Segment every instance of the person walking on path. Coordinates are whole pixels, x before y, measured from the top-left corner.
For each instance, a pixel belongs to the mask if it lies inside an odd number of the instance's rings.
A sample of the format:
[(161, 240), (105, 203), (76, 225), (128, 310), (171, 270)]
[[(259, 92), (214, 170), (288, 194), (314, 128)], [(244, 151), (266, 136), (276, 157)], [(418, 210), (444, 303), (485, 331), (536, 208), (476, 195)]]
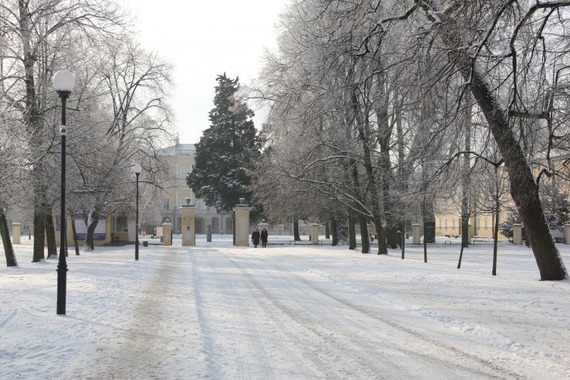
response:
[(268, 230), (267, 232), (266, 228), (263, 228), (261, 232), (261, 235), (262, 247), (266, 248), (265, 247), (267, 246), (268, 236)]
[(254, 248), (258, 248), (257, 247), (259, 244), (260, 237), (260, 233), (258, 229), (256, 228), (254, 232), (253, 232), (251, 237)]

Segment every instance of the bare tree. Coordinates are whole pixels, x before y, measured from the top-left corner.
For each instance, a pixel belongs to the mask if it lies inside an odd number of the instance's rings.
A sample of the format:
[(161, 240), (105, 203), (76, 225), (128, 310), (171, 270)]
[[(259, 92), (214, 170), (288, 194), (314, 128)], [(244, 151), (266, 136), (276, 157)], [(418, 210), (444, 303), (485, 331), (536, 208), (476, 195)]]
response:
[[(410, 187), (400, 182), (398, 189), (408, 188), (407, 197), (419, 189), (427, 191), (427, 185), (441, 184), (442, 165), (477, 150), (480, 156), (485, 147), (478, 144), (471, 145), (470, 124), (485, 125), (497, 144), (510, 177), (512, 197), (525, 223), (542, 279), (551, 280), (566, 278), (566, 271), (547, 228), (538, 192), (538, 178), (534, 178), (528, 161), (544, 160), (561, 153), (568, 143), (567, 116), (564, 110), (567, 85), (565, 71), (569, 45), (557, 22), (566, 19), (567, 0), (533, 4), (514, 0), (490, 2), (434, 1), (372, 1), (353, 2), (308, 0), (293, 4), (282, 20), (284, 31), (280, 40), (280, 55), (270, 58), (271, 79), (266, 81), (268, 97), (282, 113), (272, 115), (278, 118), (294, 109), (295, 124), (314, 131), (316, 138), (313, 148), (306, 144), (294, 148), (299, 152), (320, 152), (321, 156), (312, 155), (296, 178), (306, 180), (314, 168), (327, 164), (343, 162), (342, 171), (359, 174), (357, 184), (353, 175), (336, 176), (351, 181), (339, 186), (328, 178), (318, 183), (340, 202), (351, 197), (353, 211), (374, 218), (385, 218), (391, 214), (385, 204), (393, 204), (391, 184), (394, 173), (394, 146), (398, 147), (398, 173), (403, 183), (423, 177), (423, 185)], [(429, 220), (435, 199), (426, 192), (417, 192), (416, 202), (424, 207), (424, 222)], [(330, 133), (338, 130), (346, 131), (342, 143), (321, 138), (325, 131)], [(469, 194), (464, 193), (463, 216), (466, 221)], [(393, 125), (398, 126), (397, 137), (391, 135)], [(318, 144), (327, 145), (327, 150), (314, 149)], [(408, 133), (407, 145), (402, 144), (404, 132)], [(465, 176), (464, 191), (471, 187)], [(546, 170), (553, 173), (554, 167), (550, 163)]]
[[(551, 64), (568, 54), (567, 39), (558, 27), (560, 20), (566, 20), (565, 7), (570, 5), (569, 1), (538, 2), (534, 4), (520, 1), (468, 2), (450, 1), (419, 1), (374, 3), (368, 4), (377, 12), (376, 21), (363, 41), (370, 41), (374, 35), (382, 35), (407, 26), (409, 45), (415, 45), (429, 53), (425, 66), (431, 66), (429, 75), (423, 82), (431, 86), (445, 78), (460, 77), (466, 83), (456, 99), (461, 102), (465, 91), (471, 91), (504, 158), (511, 182), (511, 193), (529, 235), (542, 280), (559, 280), (568, 277), (565, 268), (548, 230), (537, 189), (537, 184), (527, 160), (528, 154), (537, 154), (535, 140), (537, 125), (556, 125), (551, 119), (553, 106), (548, 113), (549, 95), (556, 93), (544, 87), (549, 83), (557, 83), (556, 90), (561, 89), (561, 83), (551, 73), (558, 73)], [(538, 72), (538, 81), (532, 82)], [(544, 119), (547, 123), (536, 123)], [(557, 50), (554, 46), (564, 47)]]
[[(511, 116), (519, 107), (524, 96), (518, 91), (524, 87), (524, 82), (519, 82), (517, 66), (529, 63), (518, 58), (523, 48), (518, 43), (524, 29), (532, 29), (537, 23), (543, 27), (548, 27), (556, 13), (556, 9), (570, 4), (566, 2), (547, 3), (540, 5), (514, 7), (514, 1), (502, 2), (494, 7), (484, 8), (477, 2), (462, 5), (458, 2), (444, 9), (439, 2), (427, 1), (420, 4), (427, 19), (435, 24), (439, 25), (437, 35), (444, 45), (452, 50), (454, 66), (461, 72), (484, 115), (505, 161), (511, 183), (511, 193), (522, 219), (534, 252), (542, 280), (559, 280), (567, 278), (567, 274), (546, 222), (538, 192), (538, 188), (519, 142), (515, 136)], [(513, 21), (515, 25), (509, 38), (510, 66), (514, 78), (515, 92), (510, 105), (510, 112), (502, 106), (499, 94), (495, 90), (489, 72), (484, 70), (484, 58), (481, 52), (485, 47), (496, 51), (496, 46), (490, 45), (491, 37), (497, 37), (497, 28)], [(466, 29), (484, 25), (492, 25), (476, 42), (468, 39), (477, 37)], [(540, 29), (530, 40), (540, 44)], [(539, 9), (546, 9), (546, 14), (538, 14)], [(466, 15), (479, 17), (467, 20)], [(503, 28), (500, 35), (504, 35)]]
[[(144, 178), (146, 182), (155, 184), (161, 163), (157, 157), (156, 152), (162, 143), (172, 140), (171, 129), (171, 111), (167, 102), (169, 88), (171, 67), (154, 54), (146, 52), (128, 36), (123, 36), (99, 49), (98, 64), (89, 83), (95, 88), (87, 90), (96, 96), (85, 101), (96, 101), (100, 104), (94, 108), (90, 116), (96, 116), (97, 124), (89, 123), (89, 119), (84, 119), (85, 130), (76, 141), (76, 169), (79, 177), (78, 190), (86, 195), (85, 219), (87, 224), (86, 250), (93, 249), (93, 233), (100, 217), (114, 211), (132, 209), (132, 183), (133, 177), (131, 168), (134, 163), (142, 163), (145, 170)], [(97, 149), (90, 154), (85, 154), (85, 139), (92, 141)]]
[(50, 171), (46, 169), (48, 153), (54, 143), (54, 136), (46, 118), (57, 100), (51, 87), (50, 79), (54, 71), (63, 64), (73, 34), (83, 34), (93, 30), (101, 34), (111, 34), (123, 20), (117, 8), (113, 3), (106, 1), (93, 1), (89, 0), (73, 1), (49, 0), (50, 1), (20, 0), (16, 2), (3, 2), (0, 6), (0, 20), (4, 27), (4, 36), (7, 41), (4, 59), (5, 75), (2, 79), (6, 90), (5, 95), (15, 111), (19, 112), (27, 135), (28, 161), (33, 190), (34, 224), (34, 245), (33, 262), (44, 259), (44, 244), (45, 216), (51, 212), (48, 199)]

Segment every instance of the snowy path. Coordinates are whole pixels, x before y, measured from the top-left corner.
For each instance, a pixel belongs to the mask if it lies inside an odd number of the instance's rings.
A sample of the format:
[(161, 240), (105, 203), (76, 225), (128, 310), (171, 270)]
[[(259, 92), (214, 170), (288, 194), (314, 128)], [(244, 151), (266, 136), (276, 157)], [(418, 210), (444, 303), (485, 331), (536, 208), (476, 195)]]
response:
[[(221, 355), (235, 357), (240, 364), (231, 372), (223, 374), (225, 378), (329, 378), (456, 378), (491, 377), (495, 375), (504, 378), (512, 375), (483, 359), (431, 338), (417, 329), (407, 327), (402, 323), (382, 316), (382, 304), (375, 310), (369, 310), (369, 300), (362, 305), (358, 303), (359, 294), (352, 289), (335, 284), (313, 273), (296, 273), (273, 263), (271, 257), (255, 254), (234, 256), (231, 251), (222, 251), (201, 261), (212, 274), (219, 265), (233, 265), (230, 294), (217, 287), (200, 284), (199, 289), (215, 289), (204, 298), (211, 299), (215, 310), (226, 308), (242, 316), (244, 323), (240, 326), (227, 325), (228, 321), (235, 321), (233, 315), (227, 322), (222, 317), (217, 323), (229, 326), (227, 333), (234, 333), (239, 347), (223, 347)], [(228, 283), (228, 279), (219, 278), (210, 284)], [(208, 377), (215, 378), (221, 373), (216, 369)], [(426, 355), (426, 352), (433, 352), (436, 346), (437, 356)], [(219, 342), (228, 340), (221, 336)]]
[(187, 249), (181, 252), (171, 251), (161, 255), (160, 260), (148, 282), (141, 282), (142, 288), (133, 287), (132, 293), (141, 294), (124, 329), (118, 334), (113, 334), (108, 338), (102, 337), (93, 359), (88, 362), (76, 363), (76, 367), (69, 377), (87, 379), (152, 379), (181, 378), (172, 374), (185, 374), (189, 361), (199, 364), (201, 358), (195, 358), (197, 335), (191, 325), (191, 320), (195, 314), (194, 301), (192, 293), (191, 278), (187, 265), (184, 261), (187, 256)]
[[(533, 378), (528, 371), (540, 369), (535, 357), (525, 361), (524, 344), (502, 335), (487, 322), (477, 323), (477, 310), (472, 308), (461, 318), (461, 298), (445, 300), (449, 290), (438, 301), (435, 289), (429, 289), (429, 280), (421, 276), (407, 282), (411, 292), (406, 293), (403, 288), (380, 283), (376, 269), (361, 277), (343, 276), (343, 268), (334, 268), (335, 262), (296, 260), (287, 248), (254, 249), (200, 247), (189, 249), (180, 247), (159, 253), (154, 265), (144, 268), (149, 271), (148, 280), (141, 279), (138, 302), (125, 310), (125, 325), (107, 336), (102, 332), (93, 356), (75, 363), (67, 373), (68, 378), (99, 379), (326, 379), (413, 379)], [(570, 373), (564, 361), (556, 368), (547, 352), (545, 362), (554, 373), (563, 376)], [(509, 310), (497, 308), (497, 319), (508, 324)], [(422, 292), (430, 293), (437, 301), (426, 308)], [(521, 334), (526, 334), (527, 324), (521, 324)], [(341, 260), (336, 264), (347, 265), (351, 261)], [(558, 331), (555, 323), (551, 331)]]

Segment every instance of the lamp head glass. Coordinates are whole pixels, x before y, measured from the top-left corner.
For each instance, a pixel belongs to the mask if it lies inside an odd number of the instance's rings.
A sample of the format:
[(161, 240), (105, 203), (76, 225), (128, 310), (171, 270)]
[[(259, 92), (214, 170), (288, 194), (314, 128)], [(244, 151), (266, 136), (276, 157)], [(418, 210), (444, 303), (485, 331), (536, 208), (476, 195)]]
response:
[(59, 92), (60, 91), (64, 91), (71, 92), (75, 85), (75, 76), (68, 70), (64, 69), (56, 72), (53, 77), (52, 81), (54, 89)]

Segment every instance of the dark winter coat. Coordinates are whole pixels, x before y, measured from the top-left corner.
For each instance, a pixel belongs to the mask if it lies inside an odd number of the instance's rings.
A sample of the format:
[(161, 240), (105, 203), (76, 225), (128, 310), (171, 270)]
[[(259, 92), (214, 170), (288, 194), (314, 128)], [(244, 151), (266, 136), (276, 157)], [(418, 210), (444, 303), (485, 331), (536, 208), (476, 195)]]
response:
[(267, 243), (268, 239), (268, 233), (266, 229), (262, 229), (260, 237), (261, 237), (262, 245), (265, 247)]
[(260, 234), (258, 230), (255, 230), (252, 234), (251, 238), (254, 246), (260, 245), (259, 244), (260, 238)]

